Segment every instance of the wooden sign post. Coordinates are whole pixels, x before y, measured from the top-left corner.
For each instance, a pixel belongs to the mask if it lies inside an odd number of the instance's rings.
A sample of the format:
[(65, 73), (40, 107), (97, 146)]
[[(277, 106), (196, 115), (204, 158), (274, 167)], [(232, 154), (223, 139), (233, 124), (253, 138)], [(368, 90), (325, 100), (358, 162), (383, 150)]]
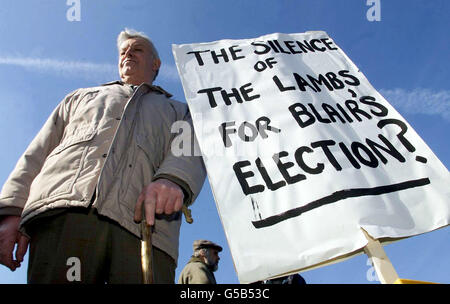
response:
[(379, 279), (382, 284), (393, 284), (399, 279), (398, 275), (389, 259), (384, 251), (383, 247), (379, 241), (374, 239), (363, 229), (362, 230), (368, 241), (368, 244), (365, 246), (364, 251), (370, 259), (376, 272)]

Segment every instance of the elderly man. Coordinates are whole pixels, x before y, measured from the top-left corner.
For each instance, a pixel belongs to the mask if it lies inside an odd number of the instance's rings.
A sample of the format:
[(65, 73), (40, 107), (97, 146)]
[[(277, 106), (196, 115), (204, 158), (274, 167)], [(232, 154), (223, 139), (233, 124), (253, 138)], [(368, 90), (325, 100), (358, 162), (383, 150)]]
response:
[(218, 253), (222, 251), (222, 247), (208, 240), (196, 240), (193, 244), (193, 249), (194, 253), (188, 263), (181, 272), (178, 282), (180, 284), (216, 284), (214, 273), (218, 269), (218, 265), (220, 258)]
[[(0, 197), (0, 263), (14, 271), (20, 265), (30, 243), (28, 283), (66, 283), (72, 281), (87, 283), (142, 283), (140, 256), (140, 224), (144, 211), (147, 224), (154, 225), (153, 242), (154, 283), (173, 283), (177, 258), (182, 204), (190, 205), (199, 193), (205, 178), (205, 169), (201, 158), (192, 156), (175, 156), (170, 149), (175, 135), (171, 131), (171, 125), (178, 120), (192, 123), (187, 105), (170, 99), (171, 95), (159, 87), (152, 85), (161, 64), (158, 54), (149, 38), (142, 33), (126, 29), (118, 35), (119, 60), (118, 65), (121, 80), (96, 87), (79, 89), (66, 96), (56, 108), (20, 159), (3, 187)], [(15, 243), (18, 247), (13, 258)]]

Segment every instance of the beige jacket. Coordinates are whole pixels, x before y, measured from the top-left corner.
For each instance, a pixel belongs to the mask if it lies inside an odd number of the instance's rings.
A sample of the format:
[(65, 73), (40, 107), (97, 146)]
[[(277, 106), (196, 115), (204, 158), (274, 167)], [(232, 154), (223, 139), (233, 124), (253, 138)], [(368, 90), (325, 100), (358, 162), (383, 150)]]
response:
[(216, 284), (216, 280), (214, 274), (208, 267), (204, 261), (200, 258), (196, 257), (191, 257), (191, 258), (180, 274), (178, 284)]
[[(172, 155), (171, 142), (177, 134), (171, 132), (171, 127), (174, 122), (184, 120), (192, 124), (187, 105), (168, 98), (172, 96), (160, 88), (146, 84), (141, 85), (134, 92), (131, 87), (120, 82), (114, 82), (98, 87), (79, 89), (68, 95), (56, 108), (19, 160), (15, 168), (4, 185), (0, 195), (0, 215), (22, 215), (20, 227), (23, 232), (26, 223), (35, 216), (49, 210), (77, 206), (88, 207), (95, 190), (96, 198), (93, 204), (99, 213), (112, 219), (137, 236), (141, 235), (140, 226), (133, 221), (134, 209), (138, 197), (144, 187), (154, 180), (161, 177), (171, 179), (182, 187), (186, 196), (185, 204), (191, 204), (199, 193), (205, 178), (205, 169), (201, 157)], [(161, 218), (156, 221), (153, 237), (153, 245), (166, 252), (177, 261), (179, 236), (181, 217), (179, 213), (175, 216)]]

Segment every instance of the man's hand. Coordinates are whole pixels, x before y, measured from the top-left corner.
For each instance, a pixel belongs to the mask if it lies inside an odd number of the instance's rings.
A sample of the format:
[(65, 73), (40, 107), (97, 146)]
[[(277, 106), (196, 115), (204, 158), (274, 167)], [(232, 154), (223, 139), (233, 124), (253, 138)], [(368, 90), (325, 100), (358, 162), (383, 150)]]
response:
[(142, 221), (142, 208), (144, 205), (145, 211), (145, 217), (147, 225), (153, 226), (155, 222), (155, 214), (162, 214), (164, 213), (168, 215), (181, 210), (184, 198), (184, 194), (181, 188), (176, 184), (169, 180), (161, 178), (151, 183), (142, 190), (135, 207), (134, 220), (136, 222)]
[[(20, 221), (20, 216), (11, 216), (4, 216), (0, 221), (0, 263), (8, 267), (13, 271), (20, 266), (27, 251), (29, 240), (26, 236), (22, 235), (18, 230), (19, 225)], [(14, 248), (16, 243), (18, 244), (15, 256), (16, 259), (14, 261), (13, 254)]]

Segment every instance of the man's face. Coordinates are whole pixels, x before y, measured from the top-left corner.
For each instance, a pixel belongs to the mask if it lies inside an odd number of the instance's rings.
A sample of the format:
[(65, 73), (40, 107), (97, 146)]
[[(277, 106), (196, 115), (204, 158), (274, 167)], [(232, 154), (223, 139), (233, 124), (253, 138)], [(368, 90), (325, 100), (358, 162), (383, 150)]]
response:
[(154, 57), (149, 44), (146, 40), (139, 38), (130, 38), (122, 43), (119, 48), (119, 62), (118, 66), (121, 79), (126, 83), (130, 84), (139, 85), (145, 82), (152, 83), (154, 76), (160, 65), (160, 60)]
[(213, 272), (217, 270), (218, 268), (218, 264), (220, 259), (218, 251), (219, 250), (213, 249), (212, 248), (208, 250), (206, 256), (206, 262), (210, 268)]

